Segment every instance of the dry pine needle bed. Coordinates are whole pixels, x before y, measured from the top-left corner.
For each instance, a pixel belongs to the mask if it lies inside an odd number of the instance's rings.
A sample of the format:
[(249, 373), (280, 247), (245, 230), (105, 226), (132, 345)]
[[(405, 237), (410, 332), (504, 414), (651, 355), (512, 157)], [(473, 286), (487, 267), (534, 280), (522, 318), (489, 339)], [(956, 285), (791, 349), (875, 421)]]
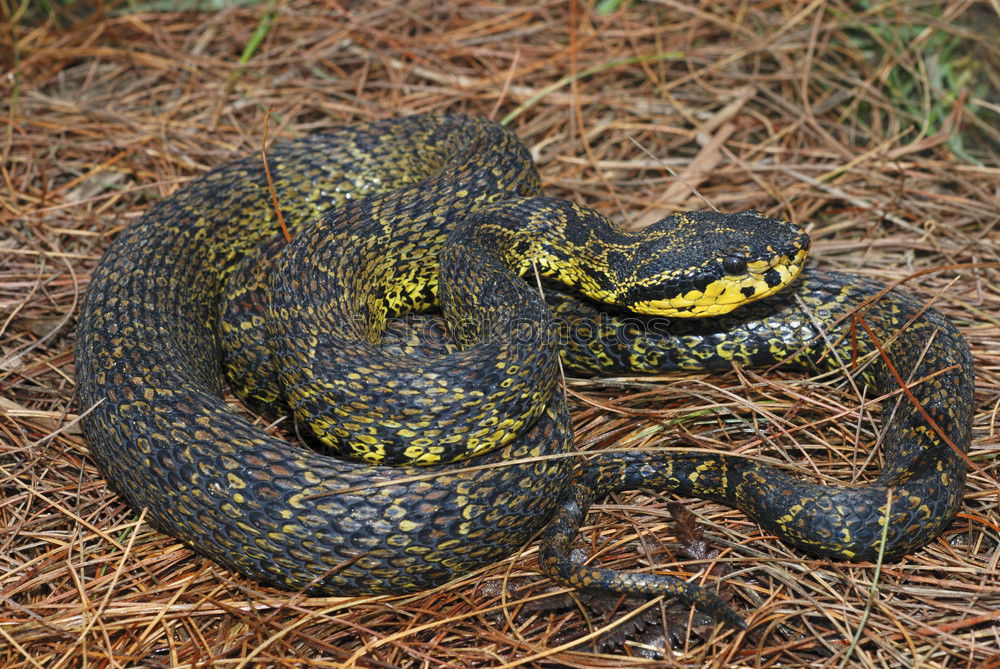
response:
[[(242, 666), (246, 665), (609, 666), (648, 662), (701, 666), (1000, 666), (1000, 437), (1000, 166), (998, 12), (991, 3), (851, 2), (598, 2), (496, 3), (378, 2), (345, 4), (282, 1), (202, 4), (202, 11), (164, 11), (181, 3), (0, 2), (0, 422), (0, 666)], [(91, 272), (110, 240), (148, 207), (203, 171), (272, 142), (344, 123), (428, 111), (463, 111), (504, 121), (531, 147), (549, 195), (580, 201), (627, 225), (640, 226), (677, 209), (761, 210), (808, 226), (815, 260), (825, 267), (897, 282), (955, 321), (971, 345), (976, 365), (976, 410), (964, 507), (946, 535), (898, 563), (850, 565), (812, 559), (779, 543), (740, 513), (712, 503), (639, 493), (608, 498), (588, 518), (579, 547), (604, 567), (686, 574), (719, 590), (753, 622), (746, 634), (719, 628), (669, 602), (595, 597), (565, 592), (536, 574), (537, 550), (532, 544), (509, 560), (433, 591), (405, 597), (318, 598), (271, 589), (229, 574), (153, 528), (106, 487), (79, 432), (73, 380), (75, 318)], [(684, 443), (768, 458), (816, 479), (869, 482), (880, 467), (878, 407), (839, 379), (739, 370), (723, 374), (566, 381), (579, 449), (662, 448)]]

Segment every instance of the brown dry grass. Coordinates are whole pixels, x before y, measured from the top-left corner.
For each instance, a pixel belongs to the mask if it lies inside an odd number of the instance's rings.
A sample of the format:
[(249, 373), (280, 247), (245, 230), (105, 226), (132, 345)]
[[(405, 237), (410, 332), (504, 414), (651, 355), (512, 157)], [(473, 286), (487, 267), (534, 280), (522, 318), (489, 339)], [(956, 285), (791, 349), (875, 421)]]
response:
[[(977, 409), (965, 509), (946, 536), (902, 562), (877, 569), (812, 560), (777, 543), (742, 515), (714, 504), (691, 502), (727, 568), (719, 570), (753, 627), (746, 635), (680, 626), (666, 660), (682, 665), (1000, 666), (1000, 487), (997, 476), (1000, 387), (1000, 230), (997, 106), (997, 3), (946, 2), (939, 23), (913, 33), (883, 31), (884, 43), (857, 41), (859, 24), (926, 25), (919, 3), (888, 2), (867, 16), (846, 0), (638, 2), (605, 16), (586, 3), (395, 2), (353, 3), (289, 1), (204, 13), (65, 9), (48, 21), (38, 3), (1, 1), (0, 167), (0, 666), (242, 666), (246, 664), (481, 665), (618, 666), (641, 662), (642, 644), (663, 644), (663, 622), (677, 619), (657, 601), (578, 606), (534, 574), (535, 548), (464, 580), (418, 596), (348, 600), (290, 595), (235, 578), (149, 527), (106, 488), (77, 429), (73, 390), (73, 329), (87, 278), (110, 239), (148, 206), (209, 167), (259, 148), (265, 108), (272, 108), (271, 135), (289, 137), (340, 122), (439, 109), (506, 117), (535, 153), (550, 193), (584, 201), (623, 221), (641, 222), (671, 209), (704, 206), (667, 166), (721, 210), (756, 207), (809, 225), (820, 264), (889, 279), (940, 267), (906, 284), (960, 324), (977, 357)], [(585, 448), (663, 445), (684, 438), (786, 460), (806, 474), (863, 480), (879, 463), (865, 447), (875, 436), (858, 399), (834, 383), (741, 373), (656, 380), (570, 381), (580, 445)], [(667, 496), (625, 495), (604, 504), (585, 532), (603, 564), (626, 568), (667, 562), (677, 543), (664, 511)], [(919, 55), (942, 34), (963, 37), (957, 64), (968, 71), (967, 111), (937, 93), (921, 96), (945, 65)], [(903, 72), (921, 85), (908, 101), (892, 98), (893, 77)], [(244, 64), (239, 59), (260, 24), (265, 38)], [(786, 421), (800, 427), (793, 440), (774, 426)], [(920, 120), (945, 115), (921, 133)]]

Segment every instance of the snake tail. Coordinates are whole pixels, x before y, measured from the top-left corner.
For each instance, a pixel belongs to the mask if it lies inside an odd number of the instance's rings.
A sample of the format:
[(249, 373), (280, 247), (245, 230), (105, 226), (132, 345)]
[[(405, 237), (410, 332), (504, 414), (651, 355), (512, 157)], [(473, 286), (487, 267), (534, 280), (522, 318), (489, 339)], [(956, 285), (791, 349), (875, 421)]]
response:
[(572, 549), (575, 538), (591, 505), (608, 494), (609, 490), (592, 479), (591, 472), (606, 470), (612, 463), (606, 463), (601, 467), (592, 460), (562, 495), (553, 519), (545, 529), (539, 540), (539, 563), (541, 571), (557, 582), (573, 587), (630, 595), (671, 597), (708, 615), (714, 619), (737, 629), (747, 629), (747, 623), (725, 600), (706, 589), (673, 575), (619, 571), (587, 565), (575, 557)]

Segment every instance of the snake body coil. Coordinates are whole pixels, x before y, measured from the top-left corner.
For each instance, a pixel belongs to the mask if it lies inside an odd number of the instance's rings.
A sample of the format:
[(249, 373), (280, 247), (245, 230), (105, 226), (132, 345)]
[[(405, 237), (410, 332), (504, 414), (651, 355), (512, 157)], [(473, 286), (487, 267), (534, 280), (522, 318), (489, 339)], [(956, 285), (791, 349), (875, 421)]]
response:
[[(967, 344), (949, 321), (904, 295), (855, 276), (809, 270), (791, 288), (714, 319), (682, 320), (622, 315), (618, 307), (596, 307), (578, 294), (651, 313), (723, 313), (742, 301), (768, 295), (793, 279), (804, 256), (802, 237), (757, 214), (689, 214), (666, 219), (641, 239), (618, 232), (588, 233), (592, 211), (539, 196), (539, 180), (527, 152), (510, 133), (486, 121), (460, 116), (421, 116), (349, 127), (276, 146), (268, 155), (277, 199), (296, 237), (289, 246), (274, 242), (277, 223), (262, 166), (256, 158), (237, 161), (210, 172), (154, 206), (111, 245), (92, 278), (78, 329), (77, 378), (85, 432), (98, 464), (115, 490), (154, 524), (219, 563), (263, 582), (333, 594), (395, 593), (430, 587), (509, 555), (543, 528), (542, 569), (566, 583), (618, 591), (675, 594), (739, 625), (740, 619), (715, 598), (671, 577), (616, 573), (572, 563), (568, 549), (590, 502), (613, 490), (647, 487), (711, 498), (741, 508), (771, 532), (813, 554), (861, 560), (902, 555), (928, 542), (950, 522), (959, 504), (966, 469), (957, 451), (970, 440), (972, 369)], [(743, 457), (694, 453), (606, 453), (582, 463), (572, 455), (572, 431), (557, 379), (558, 354), (571, 369), (590, 374), (791, 364), (812, 369), (848, 368), (860, 354), (862, 379), (883, 394), (898, 389), (894, 372), (913, 386), (895, 402), (883, 440), (885, 466), (869, 486), (819, 485)], [(356, 460), (333, 458), (269, 435), (232, 409), (222, 397), (225, 374), (250, 402), (287, 405), (322, 443)], [(396, 315), (440, 303), (458, 347), (394, 357), (383, 331)], [(533, 262), (540, 272), (576, 286), (572, 294), (547, 288), (548, 308), (522, 278)], [(883, 359), (868, 333), (845, 338), (837, 324), (872, 297), (859, 314), (888, 355)], [(580, 255), (612, 267), (613, 281), (576, 262)], [(649, 238), (675, 251), (648, 253)], [(463, 460), (430, 468), (411, 465)]]

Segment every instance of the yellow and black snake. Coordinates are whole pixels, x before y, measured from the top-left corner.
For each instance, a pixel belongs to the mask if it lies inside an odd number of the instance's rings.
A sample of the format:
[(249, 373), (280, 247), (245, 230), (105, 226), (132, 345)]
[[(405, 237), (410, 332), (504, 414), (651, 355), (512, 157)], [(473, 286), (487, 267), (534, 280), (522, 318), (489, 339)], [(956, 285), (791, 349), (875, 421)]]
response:
[[(967, 344), (950, 321), (907, 296), (860, 277), (806, 268), (798, 279), (809, 241), (797, 228), (753, 212), (677, 214), (640, 233), (626, 233), (587, 208), (541, 196), (538, 175), (527, 151), (509, 131), (481, 119), (455, 115), (428, 115), (354, 125), (278, 145), (267, 155), (277, 200), (295, 238), (283, 243), (262, 163), (250, 157), (213, 170), (157, 204), (116, 238), (92, 276), (77, 332), (77, 380), (85, 433), (100, 468), (116, 491), (160, 528), (222, 565), (267, 583), (329, 594), (396, 593), (431, 587), (511, 554), (542, 530), (542, 570), (567, 584), (626, 592), (676, 595), (737, 626), (743, 621), (721, 600), (676, 578), (601, 570), (571, 561), (569, 548), (590, 502), (614, 490), (650, 488), (715, 499), (743, 510), (770, 532), (814, 555), (857, 560), (898, 557), (927, 543), (947, 526), (961, 501), (972, 410), (972, 365)], [(888, 401), (882, 473), (871, 485), (816, 485), (745, 457), (693, 452), (610, 452), (584, 460), (574, 455), (567, 405), (557, 383), (560, 353), (567, 369), (587, 375), (788, 364), (813, 369), (851, 369), (881, 394), (897, 391), (896, 373), (912, 387)], [(225, 376), (251, 404), (290, 410), (318, 444), (312, 449), (279, 439), (252, 424), (222, 398)], [(452, 340), (417, 343), (396, 317), (439, 306), (447, 325), (421, 325)], [(885, 356), (861, 326), (848, 330), (847, 317), (863, 319)], [(533, 270), (559, 284), (538, 289)]]

